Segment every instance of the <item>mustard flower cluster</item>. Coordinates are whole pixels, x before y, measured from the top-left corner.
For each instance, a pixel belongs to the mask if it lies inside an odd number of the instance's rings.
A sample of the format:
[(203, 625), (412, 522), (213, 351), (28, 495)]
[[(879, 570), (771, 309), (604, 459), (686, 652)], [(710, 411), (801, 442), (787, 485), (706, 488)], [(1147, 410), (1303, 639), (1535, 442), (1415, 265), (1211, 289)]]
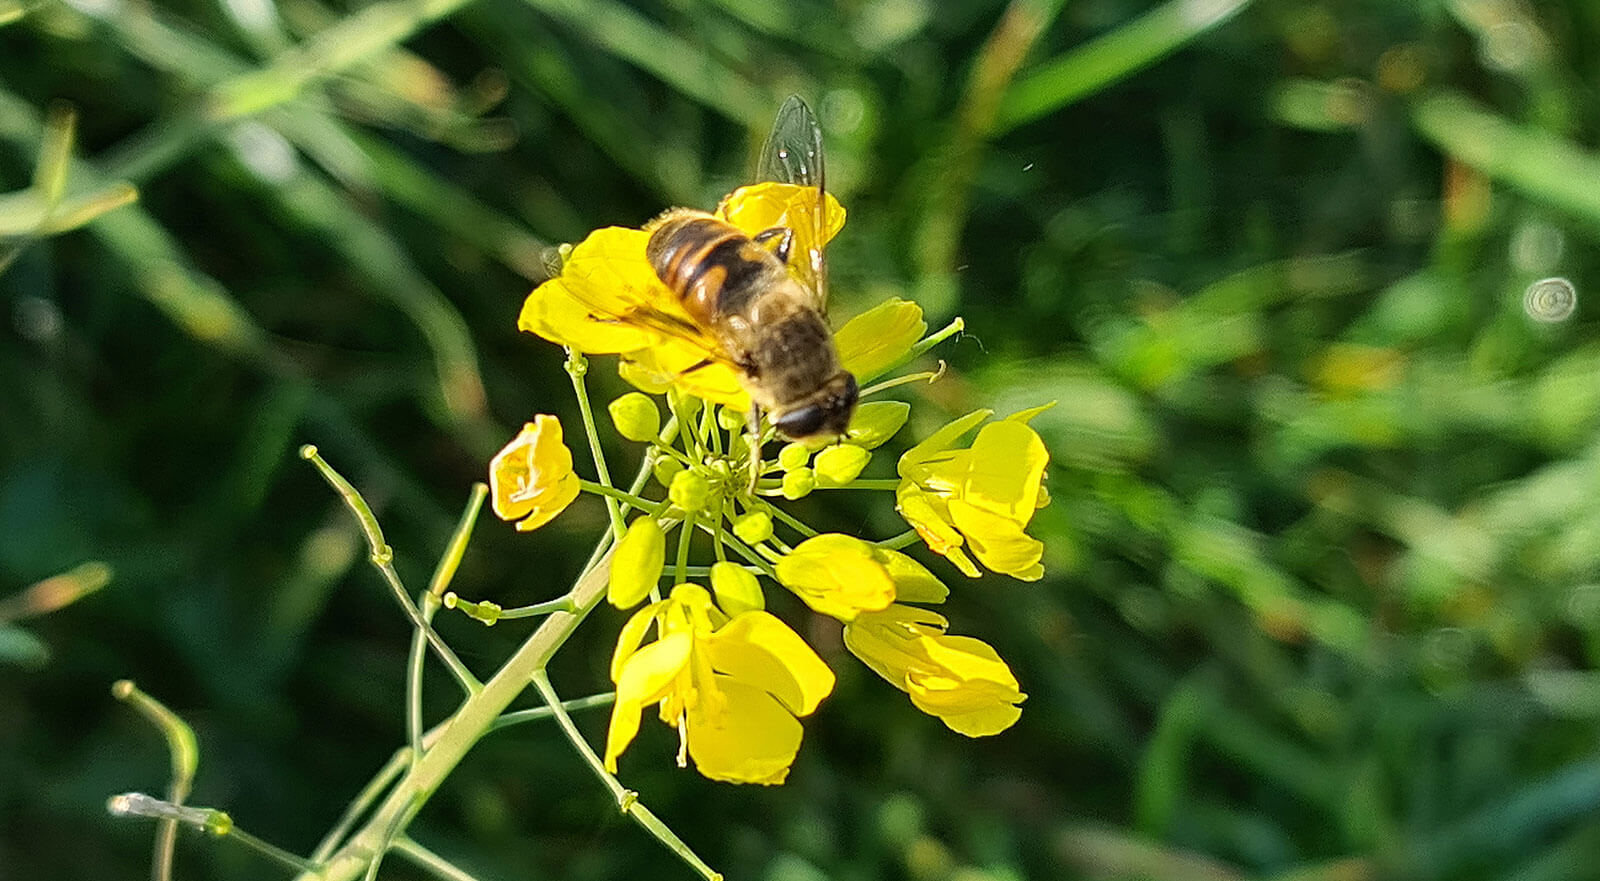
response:
[[(646, 261), (644, 230), (609, 228), (596, 231), (566, 253), (561, 274), (536, 288), (524, 305), (519, 326), (569, 348), (578, 364), (584, 354), (619, 354), (621, 375), (638, 389), (611, 402), (606, 411), (619, 436), (644, 444), (657, 489), (628, 492), (602, 480), (580, 480), (556, 418), (540, 414), (492, 462), (490, 478), (494, 511), (524, 530), (547, 524), (584, 489), (608, 498), (618, 536), (610, 552), (608, 600), (619, 609), (637, 609), (621, 628), (609, 671), (617, 691), (602, 762), (613, 774), (650, 708), (680, 735), (679, 761), (718, 781), (769, 784), (783, 783), (801, 745), (802, 719), (815, 711), (835, 686), (831, 668), (792, 627), (767, 609), (766, 590), (787, 589), (814, 613), (840, 621), (848, 652), (954, 731), (973, 737), (997, 734), (1017, 722), (1025, 695), (1009, 667), (988, 644), (974, 638), (947, 634), (947, 619), (925, 607), (943, 602), (950, 590), (931, 570), (898, 549), (919, 540), (971, 578), (983, 568), (1027, 581), (1041, 578), (1043, 545), (1025, 532), (1034, 511), (1049, 503), (1043, 484), (1049, 453), (1029, 422), (1043, 407), (995, 420), (987, 409), (966, 414), (913, 445), (898, 460), (895, 477), (865, 477), (876, 451), (908, 423), (910, 404), (873, 398), (885, 390), (935, 374), (914, 374), (867, 385), (846, 435), (832, 442), (784, 444), (768, 459), (772, 429), (758, 425), (759, 445), (747, 443), (749, 398), (731, 367), (704, 363), (704, 349), (659, 325), (606, 318), (640, 311), (690, 319)], [(916, 304), (890, 299), (844, 325), (834, 334), (842, 364), (864, 383), (892, 371), (960, 329), (959, 321), (931, 335)], [(815, 202), (815, 189), (766, 182), (726, 196), (716, 214), (750, 236), (781, 225), (795, 230), (797, 252), (821, 245), (844, 225), (844, 210), (829, 197), (826, 224), (791, 222)], [(785, 502), (833, 488), (891, 492), (910, 531), (878, 542), (842, 533), (820, 533), (785, 509)], [(806, 241), (808, 229), (822, 229), (823, 242)]]

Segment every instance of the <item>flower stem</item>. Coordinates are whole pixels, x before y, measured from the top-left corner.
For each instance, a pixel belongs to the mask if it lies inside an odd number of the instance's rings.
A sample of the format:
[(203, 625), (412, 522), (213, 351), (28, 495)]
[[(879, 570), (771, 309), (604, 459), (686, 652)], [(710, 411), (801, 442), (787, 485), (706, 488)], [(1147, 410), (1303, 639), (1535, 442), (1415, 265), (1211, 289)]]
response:
[(686, 580), (689, 550), (694, 527), (699, 523), (698, 518), (691, 512), (681, 528), (677, 550), (676, 561), (676, 583), (682, 583)]
[(819, 532), (779, 507), (760, 500), (766, 511), (779, 520), (807, 537), (817, 536)]
[[(440, 605), (440, 599), (457, 571), (487, 492), (487, 486), (481, 482), (474, 482), (468, 501), (447, 546), (436, 567), (427, 589), (418, 599), (422, 619), (430, 625)], [(413, 761), (421, 754), (422, 716), (421, 712), (423, 667), (425, 655), (425, 640), (422, 630), (413, 630), (408, 659), (406, 686), (407, 704), (407, 733)]]
[(300, 448), (301, 457), (312, 462), (326, 482), (335, 489), (356, 517), (368, 542), (371, 562), (378, 569), (400, 606), (454, 676), (468, 696), (474, 693), (483, 686), (466, 668), (422, 615), (405, 590), (392, 563), (393, 551), (385, 541), (380, 527), (370, 507), (352, 485), (320, 457), (315, 446), (308, 444)]
[(394, 843), (394, 850), (420, 867), (425, 869), (437, 877), (449, 881), (478, 881), (475, 877), (446, 860), (408, 837), (399, 837)]
[[(400, 833), (468, 752), (489, 731), (495, 729), (505, 708), (522, 692), (535, 673), (543, 670), (557, 650), (568, 640), (590, 610), (605, 596), (614, 534), (608, 531), (597, 545), (588, 565), (567, 594), (573, 611), (552, 613), (480, 689), (468, 696), (454, 714), (423, 737), (426, 752), (390, 790), (368, 820), (318, 867), (302, 872), (295, 881), (351, 881), (369, 868)], [(637, 494), (649, 477), (649, 467), (641, 467), (629, 491)], [(671, 421), (662, 431), (675, 430)]]
[(636, 792), (627, 789), (610, 773), (567, 715), (544, 670), (533, 673), (532, 682), (554, 714), (564, 733), (597, 776), (615, 798), (620, 809), (686, 863), (710, 881), (721, 881), (722, 876), (707, 865), (674, 833), (640, 802)]
[(582, 490), (606, 497), (608, 501), (614, 500), (624, 502), (630, 506), (648, 511), (653, 511), (662, 507), (662, 503), (646, 499), (629, 492), (602, 484), (580, 479), (578, 484)]
[(337, 824), (323, 839), (310, 857), (311, 863), (320, 865), (325, 862), (360, 817), (411, 762), (413, 750), (403, 746), (395, 752), (388, 761), (349, 804)]
[[(112, 687), (112, 696), (130, 704), (162, 733), (169, 750), (170, 774), (167, 799), (175, 806), (181, 806), (190, 793), (198, 762), (198, 744), (192, 728), (163, 704), (141, 691), (129, 680), (119, 680)], [(178, 824), (176, 819), (164, 818), (159, 821), (152, 859), (152, 878), (156, 881), (168, 881), (171, 876)]]
[(889, 550), (898, 550), (916, 543), (921, 536), (913, 529), (887, 539), (873, 543), (878, 547)]
[[(586, 434), (601, 485), (607, 488), (614, 488), (599, 438), (584, 379), (588, 368), (587, 361), (581, 352), (569, 347), (567, 351), (568, 356), (564, 366), (572, 382)], [(614, 534), (620, 539), (625, 529), (619, 507), (614, 498), (606, 496), (606, 504)]]
[[(490, 727), (486, 734), (519, 724), (551, 718), (556, 714), (548, 705), (510, 712), (501, 715)], [(615, 701), (615, 692), (608, 692), (580, 698), (567, 700), (561, 703), (562, 709), (567, 712), (612, 705)]]

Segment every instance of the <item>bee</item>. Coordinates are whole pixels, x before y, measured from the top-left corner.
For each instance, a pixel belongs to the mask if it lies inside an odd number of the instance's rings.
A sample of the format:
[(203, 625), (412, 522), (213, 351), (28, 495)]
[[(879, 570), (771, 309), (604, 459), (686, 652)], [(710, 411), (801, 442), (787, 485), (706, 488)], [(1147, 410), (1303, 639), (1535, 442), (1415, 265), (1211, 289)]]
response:
[(860, 396), (856, 378), (842, 367), (826, 316), (826, 266), (822, 250), (826, 208), (821, 130), (810, 108), (796, 95), (782, 105), (761, 155), (760, 179), (815, 188), (815, 207), (797, 220), (810, 225), (807, 248), (795, 248), (796, 229), (781, 226), (751, 236), (708, 213), (687, 209), (671, 209), (649, 225), (646, 258), (663, 284), (676, 296), (707, 346), (707, 360), (689, 370), (719, 361), (733, 367), (752, 402), (752, 431), (764, 411), (778, 431), (793, 441), (844, 434)]

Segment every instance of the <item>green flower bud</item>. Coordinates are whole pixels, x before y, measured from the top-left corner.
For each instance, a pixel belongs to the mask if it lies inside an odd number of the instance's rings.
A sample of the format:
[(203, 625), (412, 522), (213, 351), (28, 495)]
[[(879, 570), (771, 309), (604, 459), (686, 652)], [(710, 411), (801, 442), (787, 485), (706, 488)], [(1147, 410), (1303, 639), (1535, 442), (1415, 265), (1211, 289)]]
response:
[(761, 543), (771, 538), (773, 534), (773, 524), (771, 516), (763, 511), (751, 511), (735, 519), (732, 525), (732, 532), (741, 540), (752, 545)]
[(851, 421), (845, 438), (846, 442), (866, 449), (874, 449), (892, 438), (906, 423), (911, 409), (908, 403), (897, 401), (873, 401), (859, 405)]
[(749, 611), (764, 609), (764, 598), (756, 576), (738, 564), (728, 561), (721, 561), (711, 565), (710, 582), (718, 604), (730, 617)]
[(664, 457), (657, 460), (652, 467), (652, 473), (658, 483), (665, 487), (670, 486), (674, 478), (684, 470), (684, 466), (676, 459), (669, 457)]
[(816, 479), (812, 470), (806, 466), (785, 472), (781, 485), (781, 493), (786, 499), (795, 500), (807, 495), (816, 487)]
[(607, 597), (611, 604), (622, 609), (630, 608), (642, 601), (659, 581), (665, 560), (665, 540), (663, 531), (653, 517), (641, 516), (630, 525), (614, 551), (610, 568)]
[(814, 469), (818, 485), (826, 487), (838, 487), (846, 485), (857, 478), (870, 460), (871, 454), (867, 449), (849, 444), (840, 444), (828, 448), (817, 454), (814, 464)]
[(654, 399), (640, 392), (630, 392), (610, 402), (608, 410), (614, 425), (620, 435), (629, 440), (641, 442), (647, 442), (656, 438), (660, 429), (661, 420), (659, 408)]
[(672, 503), (686, 512), (697, 512), (706, 506), (711, 494), (711, 485), (704, 476), (693, 470), (683, 470), (673, 477), (668, 488), (668, 496)]
[(790, 471), (804, 467), (810, 458), (811, 452), (803, 443), (793, 442), (784, 446), (779, 453), (778, 462), (783, 471)]
[(718, 411), (717, 418), (718, 425), (724, 430), (731, 431), (742, 429), (747, 423), (746, 412), (723, 405)]

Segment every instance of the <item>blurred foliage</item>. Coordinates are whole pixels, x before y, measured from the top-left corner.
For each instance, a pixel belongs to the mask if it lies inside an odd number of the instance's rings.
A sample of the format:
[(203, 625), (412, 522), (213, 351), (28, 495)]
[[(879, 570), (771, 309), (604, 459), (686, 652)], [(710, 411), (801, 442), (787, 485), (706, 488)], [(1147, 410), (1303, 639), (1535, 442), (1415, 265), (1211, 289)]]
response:
[[(827, 129), (830, 182), (852, 214), (830, 257), (840, 318), (896, 293), (968, 324), (913, 428), (973, 407), (1062, 403), (1034, 421), (1053, 451), (1045, 581), (963, 580), (945, 565), (957, 627), (997, 645), (1032, 695), (1017, 728), (986, 742), (953, 736), (842, 656), (835, 625), (805, 624), (841, 673), (784, 788), (729, 788), (671, 768), (668, 737), (642, 738), (622, 772), (659, 814), (730, 879), (1277, 878), (1281, 879), (1588, 877), (1600, 839), (1600, 341), (1587, 295), (1600, 280), (1600, 7), (1578, 0), (1188, 0), (759, 2), (755, 0), (383, 0), (358, 8), (322, 1), (0, 0), (0, 597), (15, 596), (0, 624), (0, 876), (23, 878), (135, 877), (147, 872), (153, 826), (106, 817), (108, 794), (166, 785), (161, 740), (107, 690), (125, 676), (185, 715), (202, 747), (193, 801), (225, 809), (246, 830), (304, 854), (401, 740), (406, 627), (363, 562), (359, 534), (294, 447), (312, 441), (374, 501), (410, 585), (420, 586), (490, 453), (534, 412), (573, 413), (557, 351), (513, 327), (548, 247), (607, 224), (636, 225), (670, 204), (707, 206), (743, 177), (774, 107), (791, 91), (813, 98)], [(620, 816), (552, 726), (517, 728), (483, 742), (412, 827), (416, 838), (486, 880), (690, 876)], [(483, 523), (455, 585), (510, 606), (556, 596), (605, 516), (591, 499), (534, 537)], [(617, 615), (600, 612), (562, 656), (555, 681), (573, 696), (600, 688)], [(274, 868), (232, 846), (185, 835), (177, 862), (186, 878), (278, 877)], [(526, 632), (448, 617), (443, 632), (486, 672)], [(839, 527), (899, 531), (881, 500), (828, 496), (812, 513)], [(14, 624), (29, 586), (59, 577), (106, 584), (75, 603)], [(1531, 321), (1523, 291), (1546, 275), (1572, 280), (1579, 308), (1564, 322)], [(433, 719), (451, 708), (441, 676), (426, 707)], [(421, 877), (394, 859), (384, 877)]]

